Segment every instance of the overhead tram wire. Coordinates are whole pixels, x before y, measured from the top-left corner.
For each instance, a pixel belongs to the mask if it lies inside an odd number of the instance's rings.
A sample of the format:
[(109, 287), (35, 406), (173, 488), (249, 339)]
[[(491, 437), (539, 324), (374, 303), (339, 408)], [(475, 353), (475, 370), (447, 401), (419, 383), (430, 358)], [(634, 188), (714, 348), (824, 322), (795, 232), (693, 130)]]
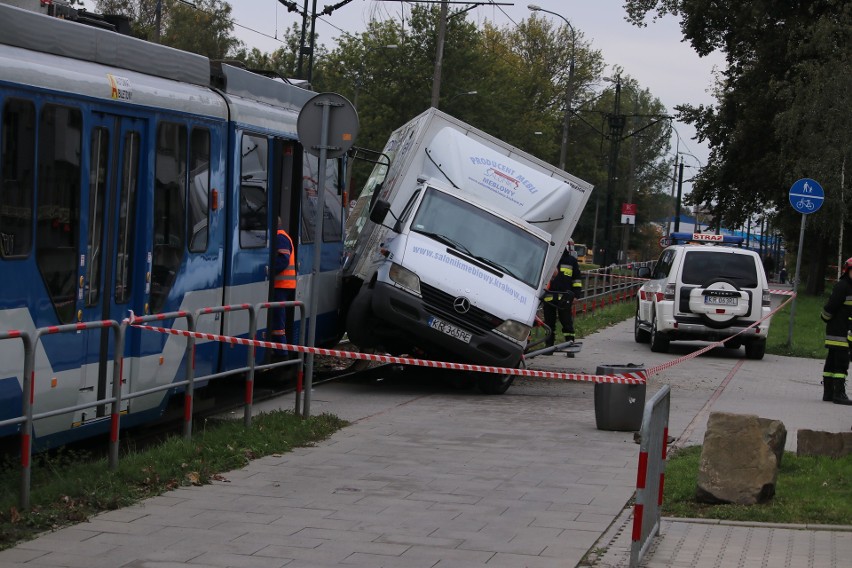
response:
[[(227, 18), (227, 21), (234, 26), (251, 32), (269, 39), (276, 41), (284, 46), (285, 41), (273, 35), (271, 35), (248, 26), (241, 24), (234, 18)], [(211, 16), (215, 17), (218, 15), (213, 12), (204, 9), (194, 4), (186, 2), (180, 2), (190, 8), (191, 8)], [(350, 35), (346, 31), (330, 22), (324, 17), (317, 15), (316, 19), (322, 21), (326, 24), (336, 29), (343, 34)], [(297, 9), (293, 11), (302, 16), (302, 11)]]

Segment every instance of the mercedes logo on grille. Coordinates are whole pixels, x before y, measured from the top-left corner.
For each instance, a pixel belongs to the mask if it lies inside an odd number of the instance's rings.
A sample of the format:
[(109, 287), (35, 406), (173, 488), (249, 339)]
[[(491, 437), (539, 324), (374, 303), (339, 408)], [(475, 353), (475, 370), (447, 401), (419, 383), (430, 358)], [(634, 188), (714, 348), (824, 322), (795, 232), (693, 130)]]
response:
[(467, 313), (470, 309), (471, 305), (469, 300), (465, 297), (460, 296), (454, 299), (453, 304), (454, 310), (458, 313), (463, 314)]

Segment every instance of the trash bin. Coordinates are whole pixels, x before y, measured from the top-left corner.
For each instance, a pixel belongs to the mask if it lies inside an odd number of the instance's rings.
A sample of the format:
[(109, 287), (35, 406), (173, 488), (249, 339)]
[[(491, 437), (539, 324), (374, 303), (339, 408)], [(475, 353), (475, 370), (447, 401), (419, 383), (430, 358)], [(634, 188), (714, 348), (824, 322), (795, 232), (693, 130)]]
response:
[[(624, 431), (640, 431), (642, 422), (646, 395), (646, 384), (636, 384), (595, 383), (594, 395), (596, 427), (601, 430)], [(645, 365), (631, 364), (614, 364), (597, 366), (596, 375), (609, 375), (629, 372), (644, 371)]]

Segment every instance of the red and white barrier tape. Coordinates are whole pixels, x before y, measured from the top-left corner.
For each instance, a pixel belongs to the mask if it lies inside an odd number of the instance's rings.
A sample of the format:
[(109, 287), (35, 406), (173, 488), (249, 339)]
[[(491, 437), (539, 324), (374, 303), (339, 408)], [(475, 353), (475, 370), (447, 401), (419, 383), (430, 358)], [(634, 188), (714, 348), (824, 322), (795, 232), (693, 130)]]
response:
[(662, 371), (699, 356), (716, 347), (723, 346), (725, 341), (748, 331), (773, 315), (793, 299), (796, 293), (786, 290), (769, 290), (774, 294), (791, 296), (766, 316), (725, 340), (712, 343), (698, 350), (668, 362), (643, 370), (612, 375), (596, 375), (498, 367), (438, 361), (328, 349), (250, 339), (152, 326), (136, 323), (133, 317), (126, 320), (131, 326), (161, 333), (246, 346), (261, 347), (351, 359), (434, 368), (543, 378), (598, 383), (629, 384), (646, 384), (648, 378)]
[[(729, 340), (737, 336), (746, 332), (772, 316), (792, 300), (795, 295), (791, 293), (789, 298), (784, 301), (774, 310), (759, 320), (726, 339), (712, 343), (698, 350), (681, 357), (647, 369), (648, 377), (653, 376), (661, 371), (675, 366), (685, 361), (699, 356), (717, 347), (724, 346), (725, 341)], [(787, 291), (778, 291), (782, 293)], [(770, 292), (775, 293), (775, 291)]]
[(336, 350), (291, 344), (284, 344), (267, 341), (257, 340), (152, 326), (134, 323), (134, 319), (128, 319), (129, 325), (142, 329), (173, 335), (240, 345), (277, 349), (352, 359), (435, 368), (543, 378), (598, 383), (629, 384), (645, 384), (648, 376), (646, 370), (613, 375), (594, 375), (497, 367), (469, 364), (425, 360), (421, 359)]
[(794, 296), (795, 294), (796, 293), (791, 290), (781, 289), (770, 289), (769, 291), (770, 293), (775, 295), (790, 296)]
[(629, 280), (635, 281), (637, 283), (641, 282), (645, 282), (649, 280), (649, 278), (642, 278), (634, 276), (615, 274), (593, 273), (585, 273), (584, 276), (587, 276), (589, 279), (600, 278), (606, 279), (605, 278)]

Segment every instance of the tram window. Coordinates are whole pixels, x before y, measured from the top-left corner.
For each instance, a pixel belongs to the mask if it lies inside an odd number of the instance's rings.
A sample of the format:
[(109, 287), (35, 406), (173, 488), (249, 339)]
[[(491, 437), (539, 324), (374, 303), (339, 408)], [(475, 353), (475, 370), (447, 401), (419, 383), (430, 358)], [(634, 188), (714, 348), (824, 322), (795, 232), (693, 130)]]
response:
[(120, 197), (118, 232), (118, 246), (116, 258), (116, 278), (115, 303), (127, 303), (130, 298), (132, 278), (132, 254), (136, 229), (135, 225), (136, 191), (138, 183), (140, 134), (136, 132), (126, 132), (123, 148), (122, 171), (119, 191)]
[(81, 177), (82, 117), (78, 109), (49, 104), (42, 109), (39, 121), (38, 152), (38, 186), (36, 252), (37, 264), (60, 321), (65, 324), (73, 321), (75, 312), (79, 238), (79, 218)]
[(256, 248), (265, 247), (267, 243), (268, 219), (268, 201), (267, 184), (268, 180), (267, 159), (268, 142), (265, 138), (243, 134), (241, 150), (242, 154), (240, 177), (240, 244), (242, 248)]
[(35, 148), (35, 108), (32, 102), (14, 99), (10, 99), (5, 102), (2, 119), (2, 137), (0, 141), (0, 215), (0, 257), (19, 257), (28, 255), (31, 249), (34, 192)]
[(187, 154), (187, 126), (164, 122), (158, 125), (156, 156), (154, 197), (154, 235), (150, 300), (152, 313), (159, 312), (164, 305), (184, 256), (185, 247)]
[[(326, 167), (325, 192), (323, 206), (324, 211), (323, 222), (323, 242), (336, 242), (342, 240), (342, 214), (341, 197), (338, 190), (340, 186), (339, 165), (339, 160), (327, 160)], [(319, 161), (317, 157), (305, 153), (303, 162), (301, 243), (309, 243), (314, 242), (317, 197), (317, 188), (319, 181)]]
[(105, 215), (104, 208), (104, 201), (107, 189), (107, 183), (109, 152), (109, 131), (105, 128), (93, 128), (91, 134), (91, 153), (89, 171), (89, 194), (87, 219), (88, 225), (86, 252), (87, 257), (86, 266), (86, 277), (85, 302), (87, 306), (95, 305), (100, 299), (103, 232), (103, 227)]
[(208, 204), (210, 173), (209, 169), (210, 159), (210, 132), (206, 129), (194, 128), (191, 135), (190, 148), (189, 201), (188, 205), (189, 219), (188, 228), (191, 232), (188, 236), (190, 252), (203, 252), (207, 250), (208, 236)]

